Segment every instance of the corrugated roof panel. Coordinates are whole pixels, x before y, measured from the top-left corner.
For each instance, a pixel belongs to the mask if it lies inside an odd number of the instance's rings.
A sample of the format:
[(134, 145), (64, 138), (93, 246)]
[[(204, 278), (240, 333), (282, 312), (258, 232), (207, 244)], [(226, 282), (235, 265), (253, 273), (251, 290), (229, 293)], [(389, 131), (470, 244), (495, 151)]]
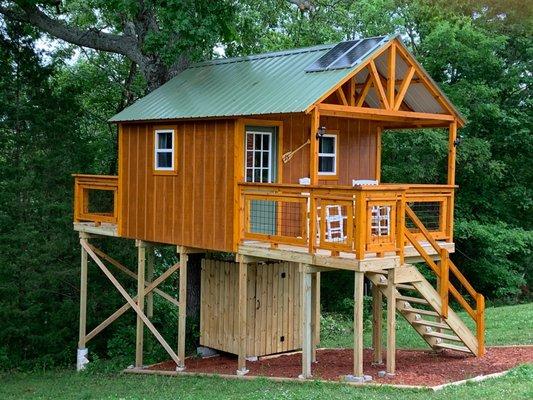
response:
[(428, 90), (422, 83), (412, 83), (406, 93), (404, 100), (407, 105), (417, 112), (432, 113), (445, 113), (445, 111), (438, 102)]
[(335, 46), (327, 45), (261, 55), (199, 63), (190, 67), (171, 80), (110, 119), (111, 122), (191, 118), (214, 117), (300, 112), (304, 111), (368, 57), (388, 41), (381, 40), (366, 57), (359, 60), (352, 68), (306, 73), (305, 69)]

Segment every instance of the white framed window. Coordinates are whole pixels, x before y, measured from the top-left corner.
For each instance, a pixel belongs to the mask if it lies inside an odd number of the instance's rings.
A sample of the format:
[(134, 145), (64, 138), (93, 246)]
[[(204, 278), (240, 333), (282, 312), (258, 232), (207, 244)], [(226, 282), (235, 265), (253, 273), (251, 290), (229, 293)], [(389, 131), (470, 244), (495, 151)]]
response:
[(337, 134), (325, 134), (319, 137), (318, 169), (319, 175), (337, 175)]
[(273, 144), (273, 131), (262, 131), (250, 129), (246, 131), (246, 163), (245, 167), (246, 179), (247, 182), (267, 183), (273, 182), (272, 170)]
[(154, 132), (154, 171), (174, 171), (175, 169), (175, 129), (156, 129)]

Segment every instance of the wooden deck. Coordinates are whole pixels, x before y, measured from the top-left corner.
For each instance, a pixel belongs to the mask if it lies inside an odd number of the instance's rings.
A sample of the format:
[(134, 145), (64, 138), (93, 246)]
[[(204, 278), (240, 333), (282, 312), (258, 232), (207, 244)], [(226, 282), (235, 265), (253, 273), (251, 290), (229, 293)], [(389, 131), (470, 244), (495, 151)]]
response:
[(73, 222), (73, 228), (75, 231), (102, 236), (117, 237), (121, 237), (118, 233), (118, 228), (116, 224), (108, 223), (103, 223), (99, 224), (92, 222)]
[[(318, 248), (314, 254), (309, 253), (307, 247), (301, 246), (280, 244), (274, 249), (269, 243), (260, 241), (246, 241), (239, 245), (238, 254), (245, 256), (259, 258), (295, 262), (332, 269), (343, 269), (357, 271), (373, 271), (394, 268), (400, 266), (400, 257), (393, 252), (387, 252), (381, 255), (374, 253), (366, 253), (363, 260), (357, 259), (355, 253), (351, 252), (339, 252), (338, 255), (332, 256), (330, 251)], [(404, 255), (406, 263), (413, 263), (423, 261), (422, 257), (416, 249), (412, 246), (405, 246), (405, 250)], [(441, 256), (436, 252), (431, 244), (427, 242), (421, 242), (422, 247), (433, 259), (437, 259)], [(441, 247), (452, 253), (455, 251), (455, 244), (447, 242), (438, 242)]]

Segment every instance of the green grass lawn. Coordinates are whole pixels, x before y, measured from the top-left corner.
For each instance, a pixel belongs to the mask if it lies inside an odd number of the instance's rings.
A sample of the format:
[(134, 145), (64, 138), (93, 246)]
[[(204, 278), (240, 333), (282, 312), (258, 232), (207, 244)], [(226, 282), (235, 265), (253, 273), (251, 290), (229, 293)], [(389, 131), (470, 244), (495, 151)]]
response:
[[(89, 372), (77, 373), (72, 370), (35, 373), (16, 373), (0, 375), (0, 399), (184, 399), (322, 399), (326, 398), (378, 400), (429, 399), (506, 399), (533, 399), (533, 365), (525, 365), (512, 370), (507, 376), (478, 383), (472, 383), (455, 387), (450, 387), (438, 392), (369, 387), (359, 388), (343, 385), (314, 382), (296, 383), (281, 383), (260, 379), (251, 381), (202, 377), (170, 377), (122, 374), (118, 372)], [(533, 340), (533, 304), (487, 309), (487, 345), (518, 344), (531, 344)], [(400, 323), (398, 329), (398, 339), (400, 347), (422, 347), (424, 343), (412, 334), (406, 324)], [(341, 332), (338, 336), (330, 335), (323, 341), (322, 346), (341, 347), (348, 347), (352, 345), (351, 336)]]

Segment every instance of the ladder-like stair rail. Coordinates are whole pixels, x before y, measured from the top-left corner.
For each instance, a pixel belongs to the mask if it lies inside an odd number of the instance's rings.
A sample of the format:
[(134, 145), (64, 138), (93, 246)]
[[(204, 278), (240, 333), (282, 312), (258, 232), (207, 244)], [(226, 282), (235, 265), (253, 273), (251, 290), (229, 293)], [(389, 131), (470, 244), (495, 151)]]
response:
[[(484, 315), (485, 306), (484, 301), (484, 296), (476, 291), (449, 257), (449, 253), (447, 249), (441, 247), (410, 207), (406, 204), (405, 209), (407, 217), (412, 221), (414, 225), (427, 241), (440, 256), (439, 266), (426, 251), (419, 241), (415, 234), (406, 226), (404, 231), (407, 241), (411, 243), (421, 256), (425, 262), (431, 269), (439, 279), (438, 292), (440, 299), (440, 310), (437, 310), (445, 321), (449, 316), (449, 292), (474, 321), (476, 325), (477, 350), (476, 355), (481, 356), (485, 353), (484, 338), (484, 332), (485, 328)], [(450, 281), (450, 274), (456, 279), (469, 294), (476, 304), (474, 309), (461, 294), (457, 288)]]

